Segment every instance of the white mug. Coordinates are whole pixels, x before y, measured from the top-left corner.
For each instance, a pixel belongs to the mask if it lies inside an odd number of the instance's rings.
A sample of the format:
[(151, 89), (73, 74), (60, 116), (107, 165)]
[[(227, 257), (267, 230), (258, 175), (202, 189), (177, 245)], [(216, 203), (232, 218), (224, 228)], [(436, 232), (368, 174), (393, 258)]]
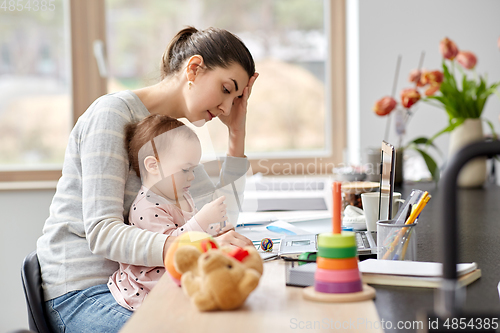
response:
[[(362, 193), (361, 196), (362, 203), (366, 221), (367, 231), (377, 231), (377, 227), (376, 222), (380, 219), (378, 218), (379, 202), (379, 192), (372, 192), (368, 193)], [(381, 209), (380, 220), (388, 220), (388, 208), (389, 196), (387, 193), (383, 193), (380, 208)], [(392, 215), (391, 219), (395, 216), (400, 206), (405, 201), (401, 199), (401, 193), (397, 192), (393, 193), (392, 211)]]

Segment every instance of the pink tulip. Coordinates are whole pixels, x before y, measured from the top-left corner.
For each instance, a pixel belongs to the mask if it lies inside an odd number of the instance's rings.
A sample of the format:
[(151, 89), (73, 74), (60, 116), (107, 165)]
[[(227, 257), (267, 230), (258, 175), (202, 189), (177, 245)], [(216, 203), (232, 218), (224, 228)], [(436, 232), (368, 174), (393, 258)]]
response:
[(395, 107), (397, 103), (393, 98), (389, 96), (386, 96), (376, 102), (373, 108), (373, 110), (376, 114), (380, 116), (384, 116), (390, 113)]
[(457, 62), (465, 68), (468, 69), (473, 69), (477, 63), (477, 59), (475, 55), (471, 52), (467, 51), (460, 51), (457, 56), (456, 58)]
[(413, 88), (407, 88), (409, 89), (404, 89), (401, 93), (401, 100), (403, 107), (408, 108), (409, 108), (415, 104), (421, 97), (420, 93), (415, 89)]
[(423, 82), (423, 86), (428, 84), (433, 85), (442, 83), (444, 78), (444, 74), (440, 71), (436, 70), (434, 71), (430, 71), (424, 72), (421, 81)]
[(427, 88), (424, 92), (426, 96), (433, 96), (440, 88), (440, 84), (434, 84)]
[(423, 86), (421, 79), (422, 79), (422, 71), (418, 70), (419, 69), (415, 69), (411, 71), (409, 77), (409, 82), (413, 82), (414, 83), (418, 86), (420, 87)]
[(440, 48), (440, 52), (444, 58), (451, 60), (453, 60), (457, 55), (459, 51), (457, 45), (452, 41), (446, 37), (442, 40), (441, 41), (439, 46)]

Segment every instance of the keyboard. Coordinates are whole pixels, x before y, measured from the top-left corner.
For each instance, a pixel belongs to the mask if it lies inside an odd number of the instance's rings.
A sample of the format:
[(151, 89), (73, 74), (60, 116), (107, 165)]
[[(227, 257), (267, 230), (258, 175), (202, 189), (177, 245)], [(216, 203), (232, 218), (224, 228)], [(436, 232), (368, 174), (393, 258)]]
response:
[[(284, 257), (297, 258), (301, 253), (308, 252), (317, 252), (317, 234), (308, 234), (306, 235), (288, 235), (281, 239), (278, 252), (280, 257)], [(357, 251), (358, 255), (376, 254), (376, 245), (373, 234), (370, 234), (366, 231), (356, 231), (355, 235), (357, 246)]]
[(355, 233), (356, 237), (356, 241), (358, 250), (366, 249), (371, 248), (370, 244), (368, 240), (365, 232), (357, 232)]
[(356, 231), (355, 234), (357, 246), (357, 250), (358, 254), (372, 254), (372, 249), (376, 247), (375, 241), (374, 240), (373, 235), (368, 235), (368, 231)]

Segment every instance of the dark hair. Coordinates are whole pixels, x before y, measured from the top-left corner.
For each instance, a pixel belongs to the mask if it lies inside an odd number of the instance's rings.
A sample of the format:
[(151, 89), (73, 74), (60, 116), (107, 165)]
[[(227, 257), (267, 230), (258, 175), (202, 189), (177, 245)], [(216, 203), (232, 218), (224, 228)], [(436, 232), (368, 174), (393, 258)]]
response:
[[(143, 161), (148, 156), (154, 156), (159, 159), (154, 149), (162, 150), (168, 149), (173, 139), (172, 135), (177, 135), (182, 134), (186, 139), (195, 138), (199, 140), (194, 131), (178, 120), (165, 115), (153, 114), (138, 122), (130, 123), (125, 126), (125, 143), (128, 154), (129, 160), (138, 177), (141, 177), (141, 171), (145, 171)], [(175, 129), (179, 130), (173, 131)], [(166, 133), (166, 135), (161, 135)]]
[(189, 26), (181, 30), (177, 34), (171, 41), (164, 52), (160, 65), (161, 75), (161, 79), (178, 72), (186, 59), (189, 59), (191, 56), (198, 55), (202, 56), (205, 64), (208, 69), (213, 69), (217, 67), (227, 68), (231, 64), (236, 63), (240, 64), (250, 77), (255, 73), (255, 66), (254, 61), (248, 49), (238, 37), (226, 30), (215, 28), (210, 28), (200, 31), (193, 27)]

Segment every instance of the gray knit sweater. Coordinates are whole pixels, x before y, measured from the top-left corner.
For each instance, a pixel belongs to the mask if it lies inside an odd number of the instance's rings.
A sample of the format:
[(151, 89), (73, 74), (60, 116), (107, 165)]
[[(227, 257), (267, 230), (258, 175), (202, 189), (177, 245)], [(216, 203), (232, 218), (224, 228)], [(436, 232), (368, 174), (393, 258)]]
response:
[[(140, 180), (130, 166), (124, 143), (124, 126), (131, 121), (138, 121), (149, 115), (149, 112), (137, 96), (130, 90), (103, 96), (96, 100), (78, 120), (70, 135), (60, 179), (50, 207), (50, 215), (44, 225), (43, 234), (37, 241), (37, 254), (40, 262), (45, 300), (49, 300), (75, 290), (82, 290), (94, 285), (106, 283), (109, 277), (118, 267), (118, 262), (144, 266), (163, 266), (163, 246), (168, 236), (140, 229), (124, 224), (131, 204), (141, 186)], [(201, 165), (195, 171), (195, 178), (191, 190), (198, 209), (205, 203), (212, 200), (214, 196), (223, 194), (224, 188), (214, 192), (219, 186), (212, 183)], [(227, 157), (223, 164), (220, 183), (224, 184), (237, 183), (239, 193), (245, 185), (241, 180), (249, 165), (247, 158)]]

